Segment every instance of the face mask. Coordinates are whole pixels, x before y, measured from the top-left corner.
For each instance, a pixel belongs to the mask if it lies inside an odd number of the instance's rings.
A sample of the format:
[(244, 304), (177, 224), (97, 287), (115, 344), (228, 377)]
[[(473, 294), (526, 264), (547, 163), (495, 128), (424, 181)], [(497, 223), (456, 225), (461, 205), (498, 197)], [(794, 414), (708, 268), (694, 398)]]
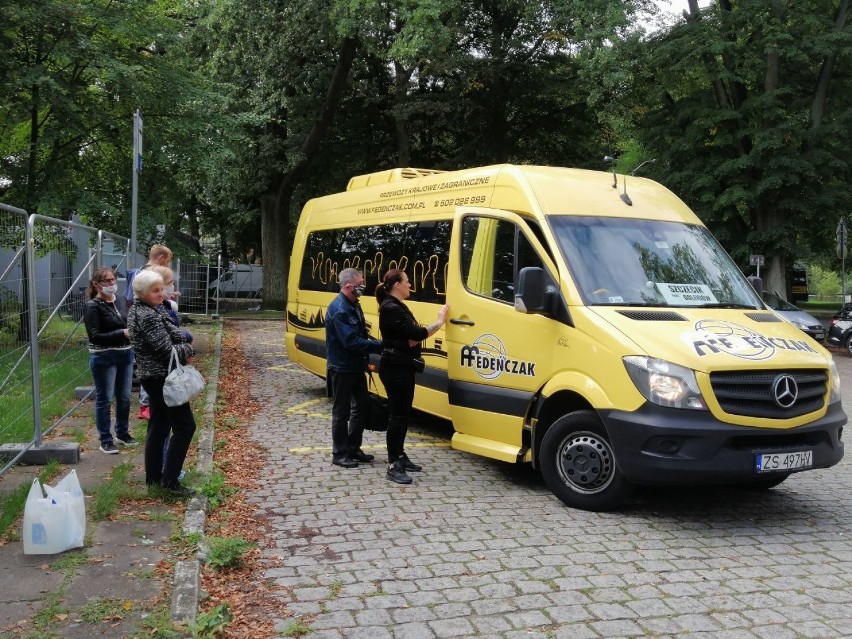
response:
[(357, 297), (361, 297), (363, 293), (365, 290), (365, 284), (360, 284), (362, 285), (358, 285), (353, 288), (353, 294)]
[(164, 298), (169, 299), (174, 292), (175, 288), (174, 289), (174, 285), (163, 286), (163, 292)]
[(101, 289), (102, 293), (109, 295), (115, 295), (118, 289), (118, 285), (112, 285), (108, 286), (103, 286)]

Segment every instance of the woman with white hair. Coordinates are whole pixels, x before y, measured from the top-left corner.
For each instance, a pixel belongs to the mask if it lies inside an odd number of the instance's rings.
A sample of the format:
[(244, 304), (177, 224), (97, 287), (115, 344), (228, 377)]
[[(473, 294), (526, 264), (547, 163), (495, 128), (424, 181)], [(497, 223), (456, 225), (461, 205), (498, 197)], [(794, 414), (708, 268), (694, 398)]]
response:
[[(146, 484), (150, 487), (161, 486), (180, 497), (189, 496), (194, 491), (180, 484), (178, 477), (181, 471), (196, 426), (190, 403), (174, 407), (166, 406), (163, 397), (163, 387), (168, 374), (172, 348), (176, 349), (181, 364), (191, 363), (194, 353), (193, 347), (187, 343), (181, 330), (172, 324), (158, 308), (163, 303), (164, 293), (163, 277), (154, 270), (142, 270), (134, 278), (132, 284), (135, 301), (128, 313), (128, 327), (137, 365), (137, 375), (150, 400), (150, 415), (145, 451), (145, 464)], [(165, 463), (163, 465), (163, 451), (166, 438), (171, 432), (171, 438)]]

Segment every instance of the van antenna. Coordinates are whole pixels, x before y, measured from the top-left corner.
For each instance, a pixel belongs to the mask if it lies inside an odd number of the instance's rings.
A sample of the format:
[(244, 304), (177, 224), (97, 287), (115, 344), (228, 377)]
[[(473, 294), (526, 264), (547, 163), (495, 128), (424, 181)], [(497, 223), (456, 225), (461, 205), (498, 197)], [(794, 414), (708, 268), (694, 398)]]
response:
[(613, 181), (612, 188), (617, 188), (617, 180), (615, 164), (616, 161), (614, 157), (610, 155), (606, 155), (604, 158), (604, 162), (608, 162), (612, 165)]
[[(626, 174), (623, 179), (624, 186), (624, 190), (620, 197), (627, 205), (632, 206), (632, 201), (627, 193), (626, 180)], [(645, 161), (641, 163), (629, 173), (631, 176), (635, 176), (635, 174), (640, 168), (646, 164), (656, 162), (656, 157)]]

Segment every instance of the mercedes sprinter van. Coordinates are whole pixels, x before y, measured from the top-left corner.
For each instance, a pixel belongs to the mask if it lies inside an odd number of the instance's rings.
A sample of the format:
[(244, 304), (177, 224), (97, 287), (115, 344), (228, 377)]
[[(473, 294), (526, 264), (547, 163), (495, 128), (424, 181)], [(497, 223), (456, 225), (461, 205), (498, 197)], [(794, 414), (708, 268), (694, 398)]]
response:
[[(668, 189), (650, 180), (585, 170), (534, 166), (499, 165), (451, 172), (401, 168), (352, 178), (345, 192), (309, 200), (302, 211), (294, 241), (289, 278), (286, 341), (289, 358), (323, 378), (326, 374), (324, 312), (339, 289), (336, 276), (346, 266), (361, 269), (371, 292), (389, 268), (404, 268), (413, 286), (407, 304), (424, 325), (434, 320), (438, 304), (451, 305), (448, 324), (424, 344), (425, 372), (418, 375), (414, 407), (452, 421), (452, 448), (508, 462), (534, 464), (557, 497), (570, 506), (593, 511), (617, 508), (638, 484), (745, 484), (769, 489), (797, 472), (837, 465), (843, 454), (842, 431), (847, 419), (841, 407), (838, 374), (829, 352), (769, 309), (698, 217)], [(367, 294), (361, 300), (373, 336), (379, 338), (376, 300)]]

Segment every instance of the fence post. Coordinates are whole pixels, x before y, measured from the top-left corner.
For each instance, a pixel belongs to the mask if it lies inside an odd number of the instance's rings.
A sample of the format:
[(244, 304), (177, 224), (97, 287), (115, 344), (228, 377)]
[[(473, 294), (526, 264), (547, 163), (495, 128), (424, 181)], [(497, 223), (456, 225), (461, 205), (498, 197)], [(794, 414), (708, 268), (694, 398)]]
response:
[(25, 283), (28, 302), (28, 329), (30, 345), (30, 355), (33, 401), (34, 442), (37, 447), (42, 447), (42, 435), (40, 405), (40, 384), (38, 330), (35, 282), (35, 249), (34, 226), (36, 215), (32, 213), (27, 220), (25, 240), (26, 244), (26, 250), (27, 278)]

